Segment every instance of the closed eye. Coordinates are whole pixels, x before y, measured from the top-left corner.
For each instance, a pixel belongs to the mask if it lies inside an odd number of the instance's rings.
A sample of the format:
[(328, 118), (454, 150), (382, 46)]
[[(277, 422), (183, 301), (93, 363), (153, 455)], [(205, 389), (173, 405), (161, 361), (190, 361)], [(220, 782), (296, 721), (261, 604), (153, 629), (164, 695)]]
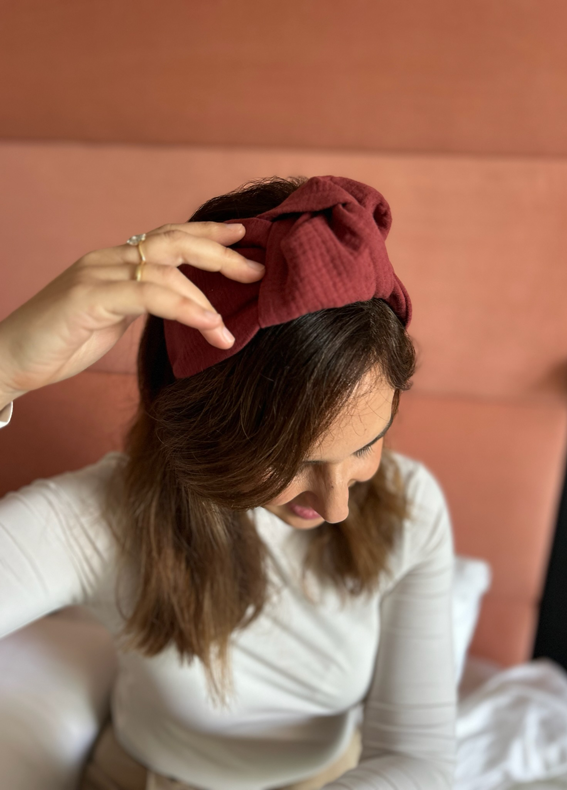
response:
[(369, 445), (355, 452), (354, 455), (357, 457), (362, 457), (366, 455), (371, 452), (372, 447), (373, 446)]
[[(381, 439), (383, 438), (391, 426), (394, 418), (394, 414), (392, 414), (388, 424), (382, 432), (371, 442), (363, 448), (351, 454), (356, 457), (362, 457), (366, 455), (370, 452), (372, 446)], [(303, 469), (307, 466), (316, 466), (324, 464), (326, 462), (314, 460), (316, 461), (305, 461), (300, 464), (300, 468)]]

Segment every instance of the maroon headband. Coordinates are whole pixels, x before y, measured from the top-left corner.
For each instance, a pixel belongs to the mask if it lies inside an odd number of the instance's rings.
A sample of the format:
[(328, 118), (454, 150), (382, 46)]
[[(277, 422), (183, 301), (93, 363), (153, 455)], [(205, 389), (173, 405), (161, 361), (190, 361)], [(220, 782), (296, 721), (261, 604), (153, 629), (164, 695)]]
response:
[(387, 302), (405, 327), (411, 321), (411, 303), (408, 293), (394, 271), (384, 244), (391, 225), (390, 208), (383, 196), (372, 187), (346, 177), (316, 176), (306, 181), (275, 208), (251, 218), (227, 220), (245, 224), (245, 237), (231, 246), (245, 257), (264, 264), (266, 269), (263, 279), (247, 284), (234, 281), (217, 272), (205, 271), (184, 263), (178, 267), (205, 295), (222, 316), (226, 325), (235, 337), (234, 345), (227, 349), (216, 348), (206, 341), (198, 330), (176, 321), (164, 319), (166, 345), (173, 372), (177, 379), (193, 375), (237, 353), (263, 328), (287, 322), (308, 313), (378, 297)]

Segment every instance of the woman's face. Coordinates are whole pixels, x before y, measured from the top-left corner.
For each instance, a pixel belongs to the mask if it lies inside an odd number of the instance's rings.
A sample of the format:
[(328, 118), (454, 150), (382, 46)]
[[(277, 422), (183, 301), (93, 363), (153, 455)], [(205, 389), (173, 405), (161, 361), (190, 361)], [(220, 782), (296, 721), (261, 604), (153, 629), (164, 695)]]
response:
[(356, 483), (368, 480), (375, 474), (380, 464), (384, 434), (391, 424), (394, 389), (377, 379), (375, 374), (363, 380), (359, 388), (362, 395), (355, 395), (317, 447), (305, 461), (291, 484), (277, 497), (263, 507), (291, 526), (300, 529), (310, 529), (318, 526), (324, 522), (337, 523), (346, 519), (349, 513), (349, 489)]

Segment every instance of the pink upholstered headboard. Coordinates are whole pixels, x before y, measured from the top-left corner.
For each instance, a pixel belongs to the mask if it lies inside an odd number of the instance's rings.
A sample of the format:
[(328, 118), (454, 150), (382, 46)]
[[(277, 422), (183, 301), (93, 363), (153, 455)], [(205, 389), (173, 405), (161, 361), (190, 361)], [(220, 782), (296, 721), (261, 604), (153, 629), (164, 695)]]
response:
[[(415, 316), (411, 329), (421, 357), (413, 391), (405, 396), (390, 440), (394, 447), (426, 462), (445, 489), (453, 517), (458, 552), (486, 558), (494, 569), (494, 582), (484, 606), (472, 652), (508, 664), (529, 658), (562, 479), (567, 438), (567, 410), (564, 402), (567, 319), (563, 306), (567, 285), (567, 268), (562, 263), (567, 227), (560, 214), (567, 189), (567, 165), (558, 162), (451, 156), (372, 155), (260, 149), (73, 145), (61, 143), (0, 143), (0, 166), (3, 176), (0, 217), (3, 263), (0, 297), (0, 320), (87, 250), (121, 243), (132, 234), (169, 222), (185, 221), (200, 202), (257, 176), (332, 173), (367, 181), (383, 192), (392, 205), (393, 227), (388, 242), (391, 257), (413, 297)], [(138, 320), (110, 354), (79, 376), (17, 400), (12, 424), (0, 434), (0, 495), (34, 478), (85, 465), (120, 443), (121, 432), (136, 403), (134, 360), (141, 324)]]

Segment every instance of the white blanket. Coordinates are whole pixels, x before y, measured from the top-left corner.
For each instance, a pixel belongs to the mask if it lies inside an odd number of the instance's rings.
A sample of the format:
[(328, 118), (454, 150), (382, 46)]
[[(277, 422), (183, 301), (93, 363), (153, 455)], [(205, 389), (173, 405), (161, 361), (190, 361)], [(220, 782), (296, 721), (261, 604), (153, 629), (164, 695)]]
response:
[(550, 660), (539, 659), (528, 663), (497, 672), (472, 692), (461, 699), (457, 724), (458, 757), (455, 790), (510, 790), (520, 785), (523, 790), (567, 790), (567, 674)]

